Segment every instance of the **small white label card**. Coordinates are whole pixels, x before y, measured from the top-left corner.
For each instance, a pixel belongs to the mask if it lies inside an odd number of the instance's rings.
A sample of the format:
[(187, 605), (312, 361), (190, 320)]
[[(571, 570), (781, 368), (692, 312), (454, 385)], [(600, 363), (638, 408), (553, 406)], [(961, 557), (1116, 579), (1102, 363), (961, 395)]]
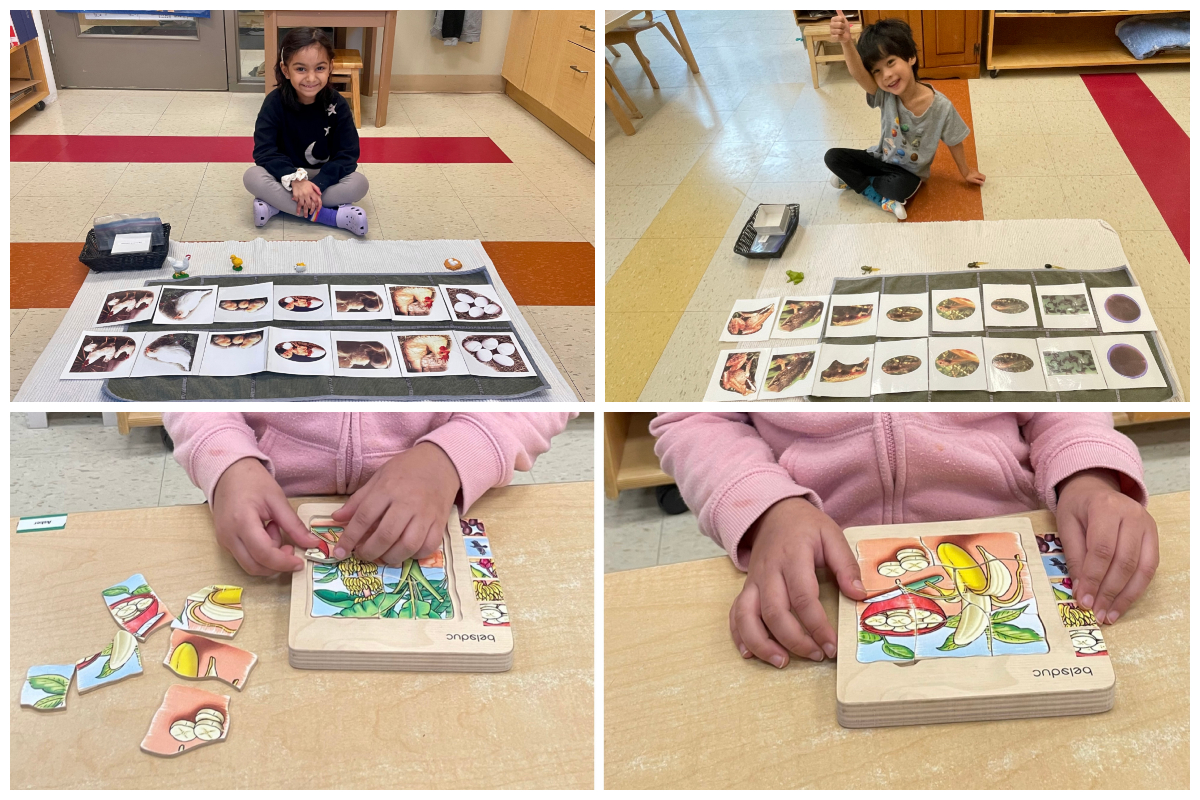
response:
[(328, 287), (331, 293), (333, 318), (340, 320), (364, 320), (391, 319), (392, 315), (386, 289), (383, 285), (335, 285)]
[(764, 299), (744, 299), (735, 301), (733, 309), (725, 323), (719, 341), (726, 342), (764, 341), (769, 339), (779, 307), (779, 298), (766, 298)]
[[(400, 366), (404, 375), (412, 377), (419, 376), (464, 375), (469, 373), (464, 357), (464, 352), (452, 330), (438, 331), (392, 331), (390, 335), (399, 355)], [(502, 346), (498, 337), (493, 345), (488, 336), (471, 343), (472, 353), (481, 356), (485, 350), (492, 361), (497, 355), (503, 358), (496, 363), (500, 366), (515, 366), (518, 347), (515, 342), (507, 342)], [(507, 365), (502, 362), (504, 358), (512, 359), (513, 364)], [(484, 345), (492, 345), (490, 349)]]
[(273, 327), (268, 329), (267, 369), (272, 372), (301, 375), (333, 375), (336, 357), (331, 353), (332, 345), (330, 331), (318, 330), (295, 330)]
[(162, 325), (206, 325), (214, 322), (217, 290), (217, 286), (162, 286), (160, 292), (152, 323)]
[(94, 379), (121, 378), (129, 376), (146, 332), (109, 333), (85, 331), (81, 334), (70, 360), (61, 376), (64, 379)]
[(985, 283), (982, 287), (985, 324), (990, 327), (1038, 327), (1038, 320), (1031, 287), (1023, 284), (997, 284)]
[[(532, 361), (521, 347), (516, 337), (510, 332), (482, 332), (477, 334), (469, 331), (453, 331), (469, 373), (478, 377), (515, 377), (536, 375)], [(406, 374), (414, 374), (407, 371), (407, 359), (405, 359)]]
[(761, 400), (800, 397), (809, 395), (816, 376), (816, 365), (820, 344), (777, 347), (770, 351), (766, 376), (757, 398)]
[(1089, 305), (1086, 286), (1082, 283), (1036, 287), (1043, 327), (1048, 329), (1093, 328), (1097, 325)]
[(876, 335), (879, 297), (877, 292), (871, 293), (831, 295), (829, 316), (825, 337), (847, 337), (870, 336)]
[(769, 348), (728, 350), (720, 352), (704, 397), (704, 402), (750, 400), (755, 399), (766, 374), (770, 352)]
[(284, 320), (322, 321), (331, 319), (332, 315), (330, 307), (329, 288), (328, 284), (294, 285), (272, 284), (273, 319)]
[(468, 322), (473, 321), (509, 321), (511, 317), (492, 286), (483, 284), (464, 286), (440, 285), (443, 299), (446, 303), (452, 320)]
[(840, 397), (869, 397), (871, 393), (871, 379), (870, 374), (874, 345), (842, 345), (825, 343), (819, 352), (816, 369), (817, 375), (811, 392), (811, 396)]
[(181, 376), (198, 374), (202, 361), (202, 354), (206, 333), (202, 331), (177, 331), (166, 333), (149, 332), (143, 340), (130, 377), (157, 376)]
[(114, 255), (125, 253), (142, 253), (149, 252), (151, 247), (151, 232), (115, 234), (113, 244), (110, 253)]
[(941, 332), (967, 332), (984, 330), (984, 322), (983, 315), (979, 309), (980, 303), (980, 294), (978, 288), (967, 288), (948, 290), (936, 289), (930, 290), (930, 302), (932, 307), (931, 324), (932, 331)]
[(1154, 331), (1158, 329), (1152, 317), (1143, 293), (1140, 287), (1091, 288), (1092, 299), (1102, 330), (1106, 333), (1119, 333), (1149, 331)]
[(265, 371), (267, 367), (267, 327), (242, 331), (206, 331), (207, 342), (203, 350), (200, 374), (210, 376), (236, 376), (253, 374)]
[(385, 285), (388, 294), (392, 318), (396, 320), (441, 321), (450, 319), (445, 303), (437, 286), (428, 286), (393, 284)]
[(773, 339), (804, 338), (815, 339), (819, 338), (829, 305), (829, 296), (792, 296), (783, 298), (774, 328), (769, 337)]
[(400, 377), (402, 373), (397, 357), (392, 346), (392, 335), (391, 331), (363, 332), (332, 331), (331, 336), (336, 360), (333, 373), (338, 376), (357, 377)]
[(987, 337), (983, 341), (985, 358), (990, 391), (994, 392), (1021, 391), (1046, 391), (1046, 384), (1040, 364), (1040, 355), (1036, 340), (1032, 338)]
[(1066, 338), (1040, 338), (1036, 340), (1041, 356), (1042, 366), (1048, 390), (1057, 392), (1108, 388), (1100, 369), (1099, 358), (1094, 348), (1090, 337), (1070, 337)]
[(884, 337), (925, 338), (929, 331), (929, 297), (925, 292), (915, 294), (880, 294), (880, 315), (878, 321), (877, 336)]
[(110, 292), (105, 298), (95, 319), (94, 327), (103, 327), (141, 321), (149, 321), (154, 315), (160, 286), (147, 286)]
[(988, 387), (986, 372), (981, 363), (983, 356), (983, 337), (937, 337), (928, 339), (928, 351), (931, 364), (929, 389), (933, 391), (966, 391), (977, 390), (986, 391)]
[(273, 284), (269, 282), (236, 286), (221, 286), (217, 294), (217, 306), (215, 312), (215, 321), (223, 323), (255, 323), (273, 320), (274, 311), (272, 306), (273, 294)]
[(872, 394), (883, 394), (909, 392), (923, 392), (929, 389), (929, 361), (927, 340), (923, 338), (897, 341), (877, 341), (874, 347), (871, 384)]
[(67, 521), (68, 514), (62, 514), (58, 515), (50, 515), (30, 517), (20, 517), (17, 528), (18, 533), (37, 531), (42, 531), (57, 530), (65, 528)]
[(1167, 386), (1145, 335), (1141, 333), (1123, 335), (1092, 337), (1092, 344), (1098, 356), (1102, 372), (1109, 389), (1151, 388)]

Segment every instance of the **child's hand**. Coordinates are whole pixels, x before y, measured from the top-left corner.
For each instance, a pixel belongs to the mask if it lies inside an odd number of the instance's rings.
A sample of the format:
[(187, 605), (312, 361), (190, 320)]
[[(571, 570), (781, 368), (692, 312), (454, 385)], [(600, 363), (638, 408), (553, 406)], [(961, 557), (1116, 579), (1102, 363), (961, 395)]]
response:
[(1114, 623), (1147, 588), (1159, 563), (1158, 537), (1156, 523), (1143, 506), (1120, 491), (1116, 475), (1110, 470), (1097, 469), (1079, 472), (1059, 484), (1056, 517), (1076, 600), (1082, 607), (1092, 609), (1099, 623)]
[(321, 190), (311, 181), (292, 181), (292, 195), (297, 204), (296, 215), (314, 221), (321, 207)]
[(851, 24), (842, 11), (838, 10), (835, 17), (830, 20), (830, 33), (833, 41), (848, 44), (851, 40)]
[(985, 182), (986, 178), (982, 173), (974, 169), (970, 169), (964, 177), (967, 182), (977, 185), (981, 185)]
[(834, 657), (837, 651), (836, 634), (821, 606), (815, 568), (822, 566), (835, 575), (841, 591), (856, 601), (866, 597), (857, 562), (838, 524), (805, 499), (789, 498), (776, 503), (754, 522), (742, 542), (751, 548), (747, 579), (730, 612), (730, 630), (735, 643), (744, 658), (755, 656), (782, 669), (789, 661), (788, 651), (816, 661)]
[(212, 512), (218, 542), (231, 553), (246, 572), (252, 575), (267, 576), (280, 572), (293, 572), (303, 568), (303, 560), (294, 555), (292, 544), (304, 548), (317, 547), (318, 539), (310, 533), (291, 507), (282, 489), (258, 459), (249, 457), (238, 460), (221, 475), (214, 491)]
[(441, 448), (431, 442), (423, 442), (389, 460), (332, 517), (339, 522), (348, 523), (334, 551), (335, 558), (343, 558), (352, 551), (360, 560), (398, 566), (411, 557), (424, 558), (436, 551), (442, 540), (450, 512), (460, 488), (460, 480), (454, 464)]

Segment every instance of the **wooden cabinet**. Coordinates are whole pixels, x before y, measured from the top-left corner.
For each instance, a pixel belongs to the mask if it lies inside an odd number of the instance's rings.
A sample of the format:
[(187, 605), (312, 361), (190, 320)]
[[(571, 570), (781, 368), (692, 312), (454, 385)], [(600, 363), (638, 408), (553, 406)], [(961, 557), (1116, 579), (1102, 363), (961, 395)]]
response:
[(982, 27), (982, 11), (879, 11), (863, 10), (863, 26), (873, 24), (881, 19), (898, 18), (907, 22), (912, 29), (918, 52), (919, 76), (924, 79), (979, 78)]

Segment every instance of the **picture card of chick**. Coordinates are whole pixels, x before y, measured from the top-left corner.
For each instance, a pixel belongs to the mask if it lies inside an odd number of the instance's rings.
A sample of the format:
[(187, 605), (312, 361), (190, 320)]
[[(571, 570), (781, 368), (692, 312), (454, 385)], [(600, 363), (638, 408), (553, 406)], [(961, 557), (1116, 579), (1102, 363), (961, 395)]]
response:
[(810, 396), (829, 397), (869, 397), (871, 393), (871, 379), (870, 374), (874, 349), (874, 345), (841, 345), (824, 343), (820, 351), (816, 368), (817, 374), (812, 391)]
[[(464, 352), (452, 330), (438, 331), (394, 331), (390, 334), (398, 352), (400, 365), (403, 375), (411, 377), (424, 376), (459, 375), (470, 374), (464, 359)], [(512, 357), (518, 348), (515, 343), (508, 343), (502, 349), (498, 338), (494, 348), (488, 354)], [(486, 340), (472, 344), (476, 352), (483, 351)]]
[(391, 319), (392, 315), (387, 290), (383, 285), (334, 285), (329, 286), (333, 303), (332, 310), (333, 320), (360, 320)]
[(1138, 286), (1112, 288), (1091, 288), (1092, 301), (1102, 330), (1106, 333), (1119, 333), (1149, 331), (1154, 331), (1158, 328), (1151, 314), (1142, 291)]
[(290, 285), (272, 284), (273, 319), (282, 320), (322, 321), (332, 319), (330, 306), (329, 286), (325, 284), (307, 285)]
[(333, 375), (336, 357), (332, 352), (331, 332), (319, 330), (295, 330), (271, 327), (268, 331), (267, 370), (278, 373), (302, 375)]
[(160, 292), (152, 323), (162, 325), (206, 325), (214, 322), (216, 303), (217, 287), (213, 286), (202, 287), (170, 286), (162, 286)]
[(220, 323), (255, 323), (273, 320), (273, 283), (266, 282), (237, 286), (223, 286), (219, 288), (214, 320)]
[(175, 331), (166, 333), (148, 332), (140, 346), (130, 377), (160, 376), (175, 377), (200, 374), (199, 370), (202, 362), (202, 353), (207, 334), (203, 331)]
[(937, 337), (928, 339), (930, 371), (930, 391), (968, 391), (972, 390), (987, 391), (988, 387), (986, 370), (982, 367), (983, 337)]
[(1091, 337), (1094, 350), (1099, 357), (1100, 367), (1109, 389), (1121, 389), (1167, 387), (1166, 382), (1155, 359), (1145, 334), (1135, 333), (1121, 336), (1103, 336)]
[(1041, 359), (1036, 340), (1027, 338), (989, 337), (983, 340), (985, 361), (990, 391), (997, 392), (1046, 391), (1045, 379), (1040, 365)]
[(148, 335), (144, 332), (121, 332), (85, 331), (81, 335), (61, 376), (62, 379), (91, 379), (124, 378), (130, 375), (143, 339)]
[(114, 291), (107, 294), (96, 317), (93, 327), (103, 327), (150, 320), (155, 312), (160, 286), (147, 286)]
[(440, 289), (452, 320), (465, 322), (476, 321), (510, 321), (511, 317), (492, 286), (488, 285), (473, 285), (468, 286), (440, 285)]
[(884, 294), (880, 296), (880, 315), (878, 321), (877, 336), (884, 337), (924, 338), (929, 334), (929, 298), (927, 292), (914, 294)]
[(830, 310), (825, 332), (825, 337), (846, 337), (871, 336), (876, 335), (879, 297), (877, 292), (870, 293), (831, 295), (830, 300)]
[(393, 320), (434, 321), (450, 320), (450, 316), (441, 294), (437, 286), (425, 286), (406, 284), (388, 284), (384, 286), (388, 293), (391, 314)]
[(779, 307), (779, 298), (738, 299), (724, 325), (719, 341), (726, 342), (765, 341), (769, 339)]
[(1100, 360), (1093, 346), (1091, 337), (1071, 337), (1067, 338), (1038, 338), (1036, 342), (1041, 356), (1040, 360), (1048, 391), (1066, 391), (1106, 389), (1107, 385), (1104, 375), (1100, 370)]
[(871, 381), (871, 394), (884, 394), (910, 392), (925, 392), (929, 387), (929, 366), (927, 338), (894, 341), (877, 341), (874, 348)]
[(1036, 290), (1043, 327), (1049, 329), (1087, 329), (1096, 327), (1096, 321), (1089, 304), (1087, 289), (1084, 283), (1044, 286), (1037, 286)]
[(738, 401), (754, 400), (758, 395), (760, 387), (765, 379), (769, 363), (770, 348), (721, 351), (706, 390), (703, 402)]
[(242, 331), (209, 331), (205, 333), (207, 341), (203, 349), (200, 374), (208, 376), (237, 376), (253, 374), (265, 371), (267, 367), (267, 327)]
[(789, 296), (783, 298), (770, 338), (775, 339), (804, 338), (815, 339), (819, 338), (829, 307), (829, 296)]
[(984, 309), (984, 321), (988, 327), (1038, 327), (1038, 319), (1031, 287), (1023, 284), (989, 284), (983, 284), (982, 290)]
[(932, 308), (931, 323), (931, 330), (935, 332), (967, 332), (984, 330), (983, 314), (979, 311), (980, 295), (978, 288), (943, 290), (935, 289), (930, 291), (930, 304)]
[(335, 360), (334, 375), (348, 377), (401, 377), (401, 371), (398, 359), (391, 345), (391, 331), (363, 332), (331, 331)]
[(821, 344), (778, 347), (770, 351), (766, 377), (757, 398), (761, 400), (801, 397), (809, 395), (816, 376), (815, 367)]
[(477, 334), (472, 331), (453, 331), (469, 373), (478, 377), (518, 377), (536, 375), (532, 360), (523, 350), (515, 335), (510, 332), (482, 332)]

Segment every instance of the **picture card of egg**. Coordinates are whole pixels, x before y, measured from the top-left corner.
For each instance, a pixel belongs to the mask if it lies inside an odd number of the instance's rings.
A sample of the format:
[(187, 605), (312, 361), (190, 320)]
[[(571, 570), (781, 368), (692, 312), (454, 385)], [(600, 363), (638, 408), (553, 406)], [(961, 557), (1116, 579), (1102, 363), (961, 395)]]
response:
[(764, 341), (769, 339), (779, 307), (779, 298), (737, 300), (724, 324), (719, 341), (725, 342)]
[(877, 341), (874, 350), (871, 369), (871, 394), (884, 394), (908, 392), (923, 392), (929, 389), (929, 365), (927, 340), (923, 338), (894, 341)]
[(985, 283), (982, 287), (984, 321), (988, 327), (1038, 327), (1038, 319), (1031, 287), (1023, 284), (997, 284)]
[(825, 330), (825, 337), (845, 337), (872, 336), (876, 334), (879, 307), (879, 293), (873, 293), (831, 295), (830, 300), (830, 308)]
[(328, 320), (332, 318), (330, 303), (329, 286), (325, 284), (290, 285), (272, 284), (272, 300), (273, 320), (296, 320), (313, 321)]
[(103, 327), (150, 320), (155, 312), (160, 286), (146, 286), (114, 291), (107, 294), (95, 318), (94, 327)]
[(453, 331), (460, 348), (469, 373), (478, 377), (516, 377), (536, 375), (532, 360), (523, 350), (514, 334), (510, 332), (488, 332)]
[(933, 391), (984, 391), (988, 389), (987, 374), (982, 364), (984, 351), (982, 337), (933, 337), (928, 340), (928, 353), (930, 382), (929, 389)]
[(174, 331), (166, 333), (152, 332), (147, 333), (140, 347), (130, 377), (162, 376), (175, 377), (200, 374), (203, 351), (207, 336), (205, 331)]
[(800, 338), (815, 339), (819, 338), (828, 312), (829, 296), (787, 296), (782, 298), (770, 338), (775, 339), (783, 339)]
[(1083, 283), (1061, 285), (1037, 286), (1036, 290), (1043, 327), (1049, 329), (1084, 329), (1096, 327), (1096, 321), (1089, 304), (1087, 288)]
[(1091, 337), (1071, 337), (1067, 338), (1040, 338), (1036, 340), (1040, 356), (1040, 365), (1046, 380), (1047, 390), (1056, 392), (1101, 389), (1108, 388), (1100, 363), (1100, 357), (1093, 346)]
[[(411, 377), (426, 376), (463, 375), (470, 374), (464, 357), (470, 353), (460, 346), (453, 330), (437, 331), (394, 331), (390, 334), (399, 356), (399, 362), (403, 375)], [(498, 337), (493, 345), (486, 335), (482, 340), (472, 342), (470, 352), (479, 355), (486, 352), (493, 360), (497, 355), (502, 357), (496, 364), (503, 366), (505, 358), (512, 360), (515, 367), (517, 344), (508, 342), (502, 346)]]
[(144, 332), (125, 332), (85, 331), (80, 336), (62, 375), (61, 379), (100, 379), (129, 377), (143, 341), (149, 335)]
[(206, 342), (202, 354), (200, 374), (208, 376), (236, 376), (253, 374), (265, 371), (267, 367), (267, 327), (240, 331), (205, 331)]
[(1159, 368), (1145, 334), (1135, 333), (1125, 335), (1092, 337), (1093, 348), (1099, 357), (1101, 370), (1109, 389), (1116, 389), (1166, 387), (1167, 383)]
[(331, 331), (334, 362), (334, 375), (348, 377), (401, 377), (402, 373), (393, 345), (392, 333), (388, 331), (365, 332)]
[(824, 343), (820, 351), (816, 367), (816, 376), (810, 396), (835, 397), (869, 397), (871, 393), (871, 370), (874, 358), (874, 345), (844, 345)]
[(253, 323), (269, 321), (274, 318), (273, 295), (273, 282), (266, 282), (239, 286), (223, 286), (218, 289), (214, 321), (220, 323)]
[(967, 332), (984, 330), (984, 316), (980, 309), (981, 303), (979, 289), (974, 287), (963, 289), (934, 289), (930, 291), (931, 321), (931, 330), (935, 332)]
[(703, 402), (746, 401), (756, 399), (765, 380), (769, 366), (770, 348), (759, 348), (757, 349), (741, 349), (721, 351), (716, 362), (705, 393)]
[(451, 319), (445, 303), (437, 286), (424, 286), (408, 284), (386, 284), (385, 288), (388, 294), (389, 308), (394, 320), (434, 321), (442, 321)]
[(152, 323), (162, 325), (206, 325), (214, 322), (218, 286), (161, 286)]
[(808, 396), (816, 377), (816, 364), (821, 344), (779, 347), (771, 350), (768, 356), (767, 372), (758, 396), (759, 400), (779, 399)]
[(342, 285), (334, 284), (329, 286), (332, 302), (332, 314), (334, 319), (343, 320), (392, 319), (391, 303), (385, 285)]
[(915, 294), (880, 294), (880, 314), (878, 318), (877, 335), (883, 337), (922, 338), (927, 336), (929, 331), (929, 298), (927, 293)]
[(511, 318), (505, 306), (492, 286), (483, 284), (464, 286), (440, 285), (442, 297), (448, 308), (451, 320), (468, 322), (473, 321), (481, 322), (488, 321), (510, 321)]
[(1023, 338), (989, 337), (983, 340), (983, 356), (990, 392), (1046, 391), (1045, 381), (1040, 365), (1040, 356), (1035, 339)]
[(1139, 287), (1091, 288), (1092, 301), (1100, 322), (1101, 330), (1107, 333), (1121, 333), (1159, 330), (1151, 314), (1142, 291)]
[(272, 372), (302, 375), (333, 375), (336, 358), (333, 352), (331, 332), (319, 330), (296, 330), (268, 327), (267, 356), (267, 369)]

